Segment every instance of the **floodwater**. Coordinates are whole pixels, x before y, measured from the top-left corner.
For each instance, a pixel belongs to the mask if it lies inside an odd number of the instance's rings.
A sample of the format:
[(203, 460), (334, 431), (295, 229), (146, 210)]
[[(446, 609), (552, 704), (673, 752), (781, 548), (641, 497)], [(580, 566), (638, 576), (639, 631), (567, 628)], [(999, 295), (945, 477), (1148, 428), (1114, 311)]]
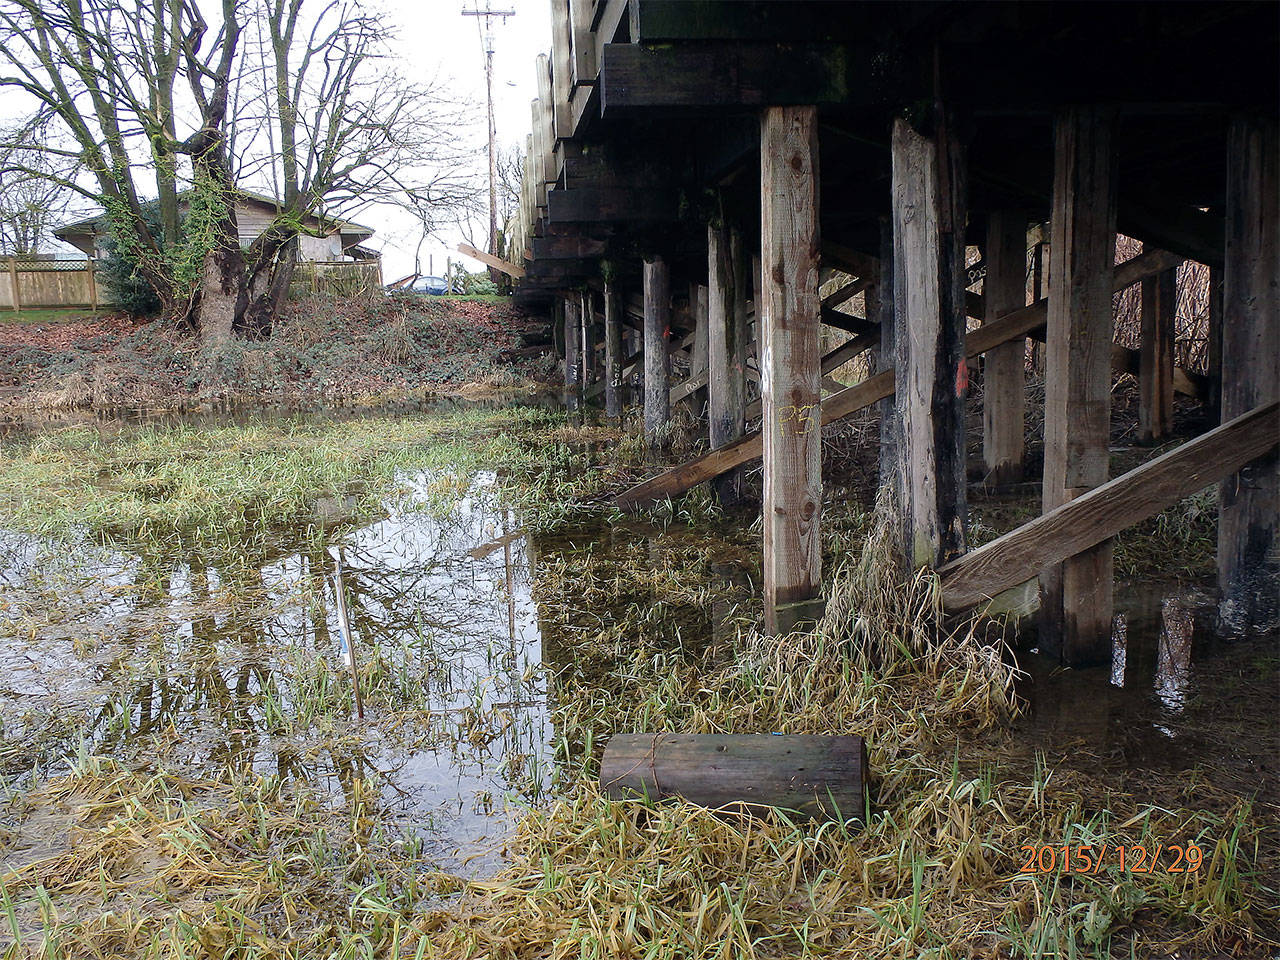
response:
[[(400, 478), (408, 491), (380, 519), (356, 526), (340, 522), (349, 504), (332, 500), (316, 504), (319, 538), (297, 531), (260, 556), (173, 555), (107, 551), (73, 558), (12, 532), (0, 538), (0, 613), (9, 628), (0, 633), (0, 717), (4, 722), (3, 775), (10, 784), (64, 769), (68, 759), (87, 752), (197, 774), (230, 765), (318, 787), (340, 805), (358, 780), (372, 777), (380, 787), (378, 818), (390, 836), (418, 841), (428, 857), (456, 871), (490, 872), (516, 815), (546, 787), (550, 736), (541, 633), (531, 593), (535, 556), (514, 515), (492, 496), (491, 473), (456, 479), (461, 495), (445, 514), (413, 509), (442, 478), (419, 473)], [(382, 703), (360, 719), (351, 715), (349, 670), (336, 602), (334, 569), (339, 556), (356, 660)], [(42, 609), (50, 584), (66, 607)]]
[[(641, 550), (655, 568), (678, 566), (693, 543), (711, 555), (708, 575), (723, 587), (702, 610), (682, 612), (681, 642), (709, 643), (743, 615), (758, 580), (758, 559), (742, 540), (689, 526), (604, 523), (559, 531), (554, 540), (525, 534), (520, 516), (501, 501), (491, 473), (453, 477), (416, 472), (400, 478), (409, 491), (372, 519), (355, 518), (343, 498), (317, 501), (313, 525), (287, 530), (251, 555), (114, 550), (67, 552), (29, 537), (0, 532), (0, 775), (10, 787), (59, 772), (81, 753), (113, 756), (137, 768), (175, 767), (195, 775), (230, 765), (320, 788), (338, 807), (348, 802), (358, 780), (378, 783), (376, 816), (389, 837), (416, 842), (441, 867), (475, 875), (494, 872), (521, 809), (541, 801), (553, 783), (553, 700), (555, 672), (576, 656), (575, 636), (588, 637), (614, 613), (580, 602), (572, 579), (544, 577), (544, 564), (617, 563)], [(1275, 802), (1280, 742), (1275, 713), (1278, 680), (1275, 636), (1228, 644), (1213, 638), (1210, 596), (1193, 585), (1121, 587), (1112, 668), (1064, 672), (1033, 653), (1033, 639), (1017, 653), (1026, 710), (1007, 739), (1010, 756), (1030, 751), (1137, 786), (1152, 772), (1173, 779), (1205, 766), (1235, 789)], [(338, 559), (350, 616), (354, 655), (368, 683), (366, 716), (356, 717), (335, 594)], [(447, 511), (417, 509), (441, 483), (452, 483), (458, 493)]]

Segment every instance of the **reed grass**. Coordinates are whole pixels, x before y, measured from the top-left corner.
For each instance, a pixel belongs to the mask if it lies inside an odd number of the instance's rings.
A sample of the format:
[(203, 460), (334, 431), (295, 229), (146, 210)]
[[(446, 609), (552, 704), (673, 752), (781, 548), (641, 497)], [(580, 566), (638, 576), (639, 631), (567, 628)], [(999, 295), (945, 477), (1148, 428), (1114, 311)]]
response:
[[(631, 467), (600, 462), (589, 446), (620, 437), (528, 412), (491, 420), (233, 428), (194, 436), (154, 431), (106, 440), (78, 432), (10, 448), (18, 477), (2, 481), (11, 521), (67, 538), (80, 529), (150, 545), (221, 525), (302, 517), (312, 496), (346, 490), (357, 475), (371, 496), (386, 494), (409, 462), (437, 469), (438, 507), (460, 497), (470, 465), (503, 465), (533, 512), (531, 523), (563, 538), (543, 546), (535, 588), (545, 643), (562, 665), (547, 679), (555, 737), (552, 775), (527, 765), (529, 804), (495, 877), (446, 872), (421, 843), (384, 825), (377, 777), (351, 773), (337, 797), (313, 784), (226, 761), (196, 771), (172, 759), (184, 731), (160, 727), (140, 749), (134, 686), (125, 683), (98, 711), (115, 734), (98, 742), (136, 747), (110, 756), (86, 738), (67, 764), (14, 787), (1, 810), (0, 949), (9, 957), (280, 958), (880, 958), (1262, 956), (1275, 949), (1276, 895), (1260, 881), (1264, 819), (1249, 801), (1201, 781), (1170, 785), (1159, 805), (1042, 755), (1025, 764), (1002, 747), (1019, 709), (1010, 658), (995, 634), (943, 618), (936, 578), (902, 571), (893, 558), (887, 509), (834, 508), (824, 516), (824, 551), (830, 559), (826, 616), (814, 633), (773, 638), (756, 632), (757, 528), (709, 538), (723, 518), (701, 495), (661, 505), (646, 520), (657, 534), (649, 551), (610, 548), (609, 530), (633, 522), (599, 506), (599, 495)], [(844, 823), (756, 817), (679, 802), (607, 801), (596, 786), (602, 746), (615, 731), (863, 734), (876, 784), (869, 806)], [(479, 685), (450, 710), (437, 710), (433, 694), (453, 687), (448, 653), (427, 629), (402, 649), (382, 647), (362, 663), (360, 678), (371, 729), (353, 730), (344, 671), (313, 648), (275, 650), (272, 677), (252, 698), (271, 736), (306, 751), (334, 753), (371, 737), (409, 749), (476, 749), (509, 734), (511, 715)], [(1113, 860), (1095, 874), (1020, 874), (1025, 844), (1199, 842), (1206, 865), (1192, 874), (1122, 872)], [(88, 612), (109, 601), (105, 588), (75, 596), (73, 568), (7, 596), (2, 633), (40, 635), (54, 626), (94, 645)], [(262, 616), (274, 606), (317, 602), (309, 593), (282, 597), (233, 577), (190, 616)], [(234, 651), (209, 648), (175, 661), (159, 642), (131, 665), (131, 679), (225, 669)], [(5, 723), (6, 746), (31, 749), (19, 734), (75, 736), (76, 720), (64, 716)], [(586, 513), (607, 532), (580, 538), (563, 520)], [(172, 484), (152, 501), (141, 493), (159, 477)], [(520, 427), (535, 424), (546, 434), (535, 442)]]

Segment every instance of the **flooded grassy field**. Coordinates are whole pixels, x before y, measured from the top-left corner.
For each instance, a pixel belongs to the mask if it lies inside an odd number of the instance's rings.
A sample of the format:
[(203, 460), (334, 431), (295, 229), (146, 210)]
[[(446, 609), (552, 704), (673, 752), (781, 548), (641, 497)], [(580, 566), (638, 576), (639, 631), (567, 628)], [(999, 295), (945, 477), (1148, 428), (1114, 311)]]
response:
[[(815, 634), (778, 640), (757, 635), (760, 532), (748, 516), (724, 516), (700, 492), (635, 517), (612, 511), (606, 497), (643, 469), (634, 437), (539, 408), (459, 406), (391, 415), (27, 426), (0, 440), (0, 770), (6, 789), (0, 816), (0, 942), (13, 957), (1272, 957), (1278, 947), (1277, 638), (1215, 641), (1202, 570), (1141, 588), (1176, 517), (1117, 548), (1136, 584), (1123, 587), (1111, 670), (1055, 671), (1034, 654), (1034, 636), (942, 619), (935, 582), (896, 578), (874, 503), (837, 499), (823, 516), (829, 612)], [(871, 808), (844, 825), (602, 798), (595, 783), (601, 749), (614, 731), (863, 733), (877, 780)], [(1196, 870), (1136, 869), (1115, 848), (1195, 845)], [(1023, 871), (1031, 853), (1062, 844), (1114, 851), (1087, 868)], [(993, 527), (1015, 506), (990, 501), (975, 509)]]

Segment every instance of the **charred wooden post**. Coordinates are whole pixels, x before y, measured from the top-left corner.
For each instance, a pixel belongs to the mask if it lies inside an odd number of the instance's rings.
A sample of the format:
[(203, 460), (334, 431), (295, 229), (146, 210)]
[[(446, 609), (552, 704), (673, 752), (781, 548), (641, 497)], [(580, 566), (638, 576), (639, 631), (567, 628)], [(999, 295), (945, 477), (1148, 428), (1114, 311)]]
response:
[(658, 800), (677, 796), (703, 806), (717, 808), (736, 804), (793, 811), (815, 818), (846, 820), (864, 817), (869, 797), (866, 750), (863, 738), (855, 735), (746, 735), (657, 733), (619, 734), (609, 740), (601, 763), (600, 780), (602, 791), (613, 799), (636, 798)]
[(581, 395), (582, 373), (580, 299), (573, 295), (563, 298), (564, 334), (565, 349), (564, 366), (564, 401), (569, 410), (576, 410), (581, 405)]
[[(745, 372), (751, 337), (747, 299), (747, 272), (745, 252), (740, 232), (721, 225), (711, 224), (708, 229), (708, 396), (710, 445), (714, 450), (738, 441), (745, 431), (746, 393)], [(735, 468), (715, 480), (715, 491), (722, 505), (736, 503), (741, 499), (742, 470)]]
[[(1222, 360), (1222, 416), (1225, 422), (1256, 406), (1280, 398), (1280, 135), (1275, 118), (1235, 117), (1228, 133), (1225, 253), (1223, 275)], [(1233, 634), (1272, 628), (1280, 619), (1280, 597), (1275, 586), (1280, 579), (1280, 467), (1274, 454), (1254, 462), (1226, 480), (1219, 488), (1218, 575), (1222, 598), (1219, 609), (1221, 625)]]
[(1138, 431), (1140, 441), (1150, 443), (1159, 441), (1172, 431), (1173, 423), (1174, 332), (1176, 305), (1176, 268), (1144, 281), (1141, 290), (1141, 340), (1139, 352), (1139, 416)]
[(817, 112), (815, 106), (767, 107), (762, 114), (760, 143), (762, 280), (758, 305), (764, 470), (764, 593), (766, 630), (771, 633), (787, 633), (816, 618), (820, 610), (821, 546), (818, 526), (821, 508), (820, 335)]
[[(1056, 119), (1046, 357), (1045, 448), (1043, 507), (1045, 514), (1107, 481), (1109, 473), (1109, 432), (1112, 324), (1111, 290), (1114, 266), (1116, 198), (1112, 141), (1115, 114), (1103, 108), (1066, 108)], [(1083, 552), (1045, 570), (1041, 580), (1040, 647), (1073, 667), (1110, 661), (1113, 602), (1113, 557), (1111, 540), (1105, 540)]]
[[(995, 348), (986, 354), (983, 372), (983, 451), (987, 482), (997, 486), (1017, 482), (1023, 477), (1026, 340), (1019, 338)], [(988, 323), (1026, 304), (1026, 253), (1027, 217), (1017, 211), (993, 211), (988, 217), (985, 256), (987, 270), (983, 290), (985, 310), (984, 322)]]
[(898, 454), (904, 556), (912, 566), (937, 566), (964, 552), (966, 535), (965, 446), (964, 394), (967, 386), (964, 339), (965, 329), (964, 167), (961, 151), (943, 121), (934, 136), (924, 137), (903, 120), (896, 120), (892, 135), (892, 160), (896, 398), (901, 431)]
[(611, 419), (620, 419), (624, 400), (622, 327), (619, 314), (621, 308), (613, 280), (611, 267), (607, 265), (605, 269), (604, 297), (605, 351), (605, 399), (606, 415)]
[(651, 447), (663, 444), (670, 415), (669, 400), (670, 392), (670, 363), (668, 353), (668, 343), (670, 328), (670, 291), (668, 266), (660, 256), (645, 260), (643, 268), (644, 334), (644, 418), (646, 439)]

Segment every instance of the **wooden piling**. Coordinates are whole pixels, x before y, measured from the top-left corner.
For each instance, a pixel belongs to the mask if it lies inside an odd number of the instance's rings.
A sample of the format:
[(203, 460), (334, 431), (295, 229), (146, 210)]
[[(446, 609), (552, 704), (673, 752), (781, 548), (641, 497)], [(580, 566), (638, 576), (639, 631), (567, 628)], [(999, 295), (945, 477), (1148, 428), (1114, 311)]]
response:
[(896, 401), (901, 432), (897, 454), (904, 556), (912, 566), (936, 566), (964, 552), (966, 519), (964, 394), (967, 384), (964, 343), (965, 325), (964, 169), (960, 148), (941, 122), (936, 136), (926, 138), (901, 119), (895, 121), (892, 137), (892, 161)]
[[(738, 440), (745, 432), (745, 372), (750, 343), (750, 324), (748, 316), (746, 259), (741, 233), (722, 225), (711, 224), (708, 229), (708, 397), (710, 446), (714, 449), (726, 446)], [(717, 478), (714, 485), (717, 496), (722, 504), (733, 504), (741, 499), (742, 470), (734, 469)]]
[[(893, 222), (891, 217), (881, 217), (879, 223), (880, 238), (879, 289), (879, 309), (880, 339), (876, 369), (877, 374), (892, 369), (896, 359), (896, 327), (894, 303), (894, 251)], [(880, 416), (879, 485), (882, 490), (887, 490), (894, 504), (900, 502), (897, 450), (899, 445), (900, 427), (895, 396), (891, 395), (878, 402)]]
[(819, 528), (821, 506), (820, 337), (817, 110), (813, 106), (764, 108), (761, 123), (761, 285), (757, 304), (763, 397), (762, 418), (764, 469), (764, 591), (766, 631), (784, 634), (817, 617), (820, 607), (821, 547)]
[(620, 307), (617, 294), (611, 275), (607, 274), (604, 287), (605, 357), (605, 399), (606, 415), (611, 419), (620, 419), (622, 411), (624, 386), (623, 381), (623, 350), (621, 326), (619, 315)]
[[(1023, 475), (1026, 341), (1018, 338), (986, 353), (983, 370), (983, 452), (987, 483), (997, 486), (1021, 481)], [(1026, 304), (1026, 255), (1027, 217), (1022, 212), (1001, 210), (988, 215), (985, 257), (987, 269), (983, 290), (985, 313), (984, 322), (989, 322)]]
[[(1045, 514), (1108, 480), (1109, 471), (1109, 432), (1112, 324), (1111, 290), (1114, 267), (1116, 199), (1112, 141), (1115, 114), (1104, 107), (1070, 107), (1056, 117), (1047, 330), (1043, 510)], [(1109, 662), (1113, 605), (1113, 557), (1111, 540), (1107, 540), (1044, 571), (1041, 580), (1040, 648), (1072, 667)]]
[[(1280, 163), (1280, 134), (1274, 117), (1239, 116), (1232, 119), (1228, 135), (1226, 217), (1222, 320), (1222, 417), (1225, 422), (1260, 404), (1280, 398)], [(1275, 586), (1280, 579), (1280, 467), (1274, 454), (1252, 463), (1224, 481), (1219, 488), (1218, 575), (1222, 597), (1219, 609), (1220, 623), (1227, 632), (1238, 635), (1273, 628), (1280, 620), (1280, 597)]]
[[(709, 370), (708, 357), (709, 348), (708, 325), (708, 288), (705, 284), (691, 283), (689, 289), (689, 307), (694, 323), (694, 341), (692, 345), (689, 372), (690, 380), (706, 382)], [(701, 418), (705, 409), (705, 389), (700, 387), (690, 393), (690, 407), (695, 417)]]
[(564, 332), (565, 351), (564, 360), (564, 403), (569, 410), (576, 410), (581, 404), (581, 334), (580, 301), (577, 296), (571, 295), (563, 298)]
[(595, 336), (594, 311), (591, 290), (584, 290), (580, 295), (580, 311), (582, 331), (581, 340), (582, 360), (580, 370), (581, 377), (580, 386), (581, 394), (585, 402), (594, 378), (596, 353), (595, 348)]
[(643, 268), (644, 328), (644, 417), (646, 438), (651, 447), (662, 444), (669, 419), (670, 364), (667, 347), (670, 328), (670, 291), (668, 265), (660, 256), (645, 260)]
[(1176, 268), (1143, 281), (1141, 292), (1141, 341), (1139, 351), (1139, 413), (1138, 434), (1140, 442), (1151, 443), (1160, 441), (1171, 432), (1173, 425), (1174, 330), (1176, 307)]

